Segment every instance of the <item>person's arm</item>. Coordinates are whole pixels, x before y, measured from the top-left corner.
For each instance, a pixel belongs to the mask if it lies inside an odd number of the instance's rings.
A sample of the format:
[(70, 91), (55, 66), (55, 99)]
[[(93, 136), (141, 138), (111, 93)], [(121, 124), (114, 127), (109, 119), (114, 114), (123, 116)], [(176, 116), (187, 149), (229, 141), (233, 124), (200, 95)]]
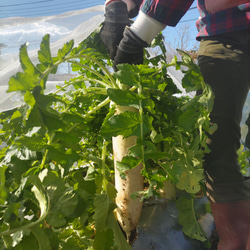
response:
[(164, 29), (166, 25), (175, 26), (181, 18), (186, 12), (189, 8), (193, 2), (193, 0), (145, 0), (142, 6), (138, 16), (136, 20), (131, 27), (126, 27), (123, 34), (123, 38), (119, 44), (113, 64), (115, 69), (117, 65), (122, 63), (139, 64), (143, 64), (143, 48), (149, 45), (157, 34)]
[(249, 0), (222, 0), (218, 1), (210, 0), (205, 0), (205, 6), (208, 12), (212, 14), (219, 11), (229, 8), (235, 7), (241, 4), (248, 3), (249, 3)]
[[(175, 26), (191, 5), (194, 0), (144, 0), (140, 10), (139, 15), (133, 25), (129, 28), (128, 12), (135, 6), (130, 1), (134, 2), (137, 7), (143, 0), (106, 0), (106, 17), (101, 34), (102, 39), (108, 49), (111, 59), (114, 59), (114, 69), (119, 63), (141, 64), (143, 61), (143, 48), (149, 45), (156, 35), (168, 25), (171, 26)], [(112, 7), (116, 5), (123, 6), (119, 11)], [(119, 27), (118, 23), (122, 23), (121, 26)], [(115, 36), (115, 40), (112, 36)], [(119, 39), (121, 39), (119, 43)]]
[(159, 32), (165, 28), (165, 25), (159, 22), (140, 11), (138, 16), (136, 20), (131, 27), (126, 27), (123, 34), (123, 38), (119, 44), (114, 61), (113, 66), (115, 70), (117, 65), (122, 63), (137, 64), (143, 64), (143, 48), (148, 46)]
[(190, 7), (194, 1), (195, 0), (145, 0), (142, 5), (140, 9), (141, 11), (157, 21), (169, 26), (175, 27), (177, 24)]
[(128, 19), (137, 15), (139, 10), (140, 5), (143, 0), (106, 0), (105, 5), (105, 19), (100, 34), (102, 40), (106, 48), (111, 59), (115, 59), (114, 58), (116, 54), (117, 48), (120, 42), (123, 37), (123, 34), (125, 27), (130, 25), (130, 20)]

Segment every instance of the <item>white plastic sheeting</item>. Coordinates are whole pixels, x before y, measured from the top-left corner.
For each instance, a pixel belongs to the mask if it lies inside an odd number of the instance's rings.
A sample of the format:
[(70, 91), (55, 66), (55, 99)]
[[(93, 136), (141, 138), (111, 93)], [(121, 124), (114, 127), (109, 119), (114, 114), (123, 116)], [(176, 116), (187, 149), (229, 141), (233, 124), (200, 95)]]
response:
[[(18, 93), (6, 93), (8, 86), (8, 82), (11, 76), (22, 70), (19, 61), (19, 49), (22, 44), (29, 43), (28, 49), (30, 58), (34, 64), (38, 63), (37, 58), (37, 54), (42, 38), (46, 34), (50, 34), (50, 45), (52, 56), (55, 56), (59, 48), (60, 48), (67, 42), (74, 38), (74, 45), (76, 46), (97, 28), (104, 19), (104, 6), (100, 5), (86, 9), (69, 12), (54, 16), (39, 17), (31, 18), (24, 18), (16, 17), (1, 19), (0, 24), (0, 53), (0, 112), (16, 107), (22, 103), (22, 96)], [(61, 80), (65, 80), (70, 73), (67, 65), (63, 65), (58, 70), (58, 72), (61, 76)], [(49, 82), (50, 88), (53, 84), (53, 82)]]
[[(27, 43), (29, 44), (28, 51), (30, 57), (35, 65), (37, 62), (37, 54), (42, 38), (46, 34), (50, 34), (50, 41), (51, 53), (57, 53), (58, 49), (62, 47), (62, 45), (74, 38), (75, 47), (98, 27), (104, 21), (104, 6), (100, 5), (91, 8), (73, 11), (54, 16), (36, 17), (24, 18), (16, 17), (1, 19), (0, 29), (0, 80), (0, 112), (14, 108), (22, 104), (22, 98), (21, 94), (16, 92), (12, 93), (6, 93), (8, 86), (8, 82), (11, 76), (22, 70), (19, 61), (19, 49), (22, 44)], [(57, 81), (49, 81), (46, 86), (50, 85), (50, 92), (53, 88), (58, 83), (58, 80), (65, 81), (71, 74), (69, 67), (65, 64), (59, 66), (57, 74)], [(180, 90), (185, 94), (181, 84), (182, 75), (181, 71), (176, 71), (174, 67), (169, 68), (169, 73)], [(179, 54), (166, 43), (168, 62), (172, 59), (174, 55), (179, 56)]]
[[(139, 223), (137, 227), (137, 238), (133, 245), (133, 250), (194, 250), (206, 250), (200, 241), (188, 238), (183, 234), (182, 227), (178, 222), (178, 210), (175, 201), (168, 200), (161, 198), (152, 197), (152, 198), (144, 202), (143, 208)], [(211, 237), (214, 226), (214, 222), (213, 218), (211, 214), (204, 211), (204, 207), (207, 202), (207, 198), (205, 197), (199, 199), (195, 199), (195, 205), (197, 210), (202, 215), (199, 221), (207, 237)]]

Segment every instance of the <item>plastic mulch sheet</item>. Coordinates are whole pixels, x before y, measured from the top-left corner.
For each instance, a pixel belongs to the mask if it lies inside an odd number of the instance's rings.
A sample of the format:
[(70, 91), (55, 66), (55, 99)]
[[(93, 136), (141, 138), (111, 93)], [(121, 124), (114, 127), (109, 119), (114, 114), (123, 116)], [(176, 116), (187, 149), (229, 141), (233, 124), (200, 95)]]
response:
[[(133, 244), (133, 250), (201, 250), (205, 250), (200, 241), (195, 240), (191, 239), (184, 235), (182, 231), (182, 226), (178, 222), (178, 209), (177, 209), (174, 201), (170, 201), (162, 198), (152, 198), (144, 203), (143, 209), (137, 230), (137, 238)], [(210, 237), (214, 228), (214, 223), (212, 215), (208, 213), (203, 215), (199, 222), (203, 226), (203, 230), (205, 231), (208, 238)], [(196, 200), (196, 204), (201, 207), (207, 202), (206, 197)]]

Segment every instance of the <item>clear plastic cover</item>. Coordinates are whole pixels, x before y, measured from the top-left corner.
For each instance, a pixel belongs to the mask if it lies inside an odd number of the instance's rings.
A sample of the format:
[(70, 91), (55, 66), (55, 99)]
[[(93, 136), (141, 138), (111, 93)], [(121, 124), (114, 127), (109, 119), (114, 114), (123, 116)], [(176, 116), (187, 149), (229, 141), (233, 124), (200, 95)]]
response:
[[(19, 49), (22, 44), (27, 43), (29, 44), (28, 51), (30, 57), (35, 65), (37, 62), (37, 54), (42, 38), (46, 34), (50, 34), (50, 44), (52, 56), (63, 46), (63, 44), (73, 39), (76, 46), (97, 28), (104, 21), (104, 5), (100, 5), (90, 8), (67, 12), (59, 15), (35, 17), (13, 17), (1, 19), (0, 28), (0, 80), (0, 112), (14, 108), (22, 104), (22, 97), (20, 93), (6, 93), (8, 86), (8, 82), (11, 76), (22, 70), (19, 61)], [(72, 73), (68, 64), (62, 64), (58, 69), (57, 74), (47, 82), (47, 91), (51, 92), (55, 86), (71, 78)], [(182, 94), (187, 95), (182, 87), (181, 82), (183, 75), (179, 69), (177, 72), (173, 66), (167, 69), (170, 76), (171, 76), (177, 86), (182, 92)], [(181, 59), (179, 54), (170, 45), (166, 43), (167, 55), (167, 60), (170, 61), (175, 56)], [(249, 105), (245, 105), (243, 113), (243, 123), (246, 119), (249, 112)], [(246, 133), (246, 128), (244, 124), (243, 135), (244, 137)], [(149, 53), (157, 53), (153, 49), (149, 49)], [(191, 98), (195, 93), (188, 93)]]

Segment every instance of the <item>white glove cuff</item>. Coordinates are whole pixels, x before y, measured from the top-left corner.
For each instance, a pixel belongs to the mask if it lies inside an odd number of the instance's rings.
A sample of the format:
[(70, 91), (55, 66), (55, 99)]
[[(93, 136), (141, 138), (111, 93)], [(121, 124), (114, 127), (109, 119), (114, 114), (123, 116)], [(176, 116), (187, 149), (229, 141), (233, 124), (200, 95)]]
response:
[(165, 28), (167, 26), (164, 24), (159, 22), (140, 11), (138, 16), (136, 20), (132, 25), (130, 28), (132, 32), (136, 34), (141, 39), (149, 44), (150, 44), (157, 34)]

